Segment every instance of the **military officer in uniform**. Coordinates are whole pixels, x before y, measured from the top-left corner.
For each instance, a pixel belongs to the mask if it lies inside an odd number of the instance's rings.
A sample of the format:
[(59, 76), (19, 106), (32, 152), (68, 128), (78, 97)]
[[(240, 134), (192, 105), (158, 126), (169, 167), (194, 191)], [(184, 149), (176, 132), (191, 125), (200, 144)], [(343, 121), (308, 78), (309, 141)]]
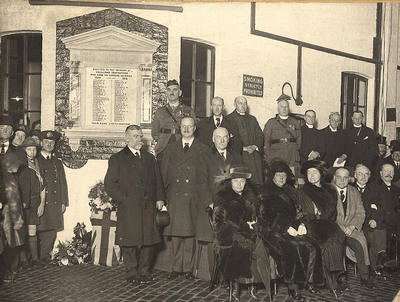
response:
[(156, 110), (152, 124), (152, 136), (156, 143), (155, 152), (157, 159), (161, 160), (163, 156), (163, 152), (169, 143), (177, 141), (181, 137), (180, 132), (180, 123), (183, 117), (190, 116), (195, 119), (195, 114), (192, 108), (181, 103), (179, 99), (182, 93), (178, 82), (175, 80), (168, 80), (166, 89), (168, 104)]
[(301, 144), (301, 133), (300, 122), (289, 115), (289, 103), (290, 97), (283, 95), (277, 99), (278, 107), (278, 114), (273, 118), (269, 119), (265, 125), (263, 132), (264, 134), (264, 151), (266, 160), (269, 165), (274, 158), (279, 158), (284, 161), (291, 169), (296, 176), (295, 169), (299, 168), (299, 162), (300, 158), (299, 151)]
[(39, 255), (41, 262), (48, 263), (51, 259), (50, 254), (53, 249), (57, 234), (57, 232), (63, 230), (64, 226), (63, 215), (69, 204), (68, 197), (68, 191), (65, 173), (63, 165), (60, 159), (56, 158), (53, 154), (56, 140), (60, 137), (59, 133), (55, 131), (41, 131), (40, 138), (41, 150), (38, 156), (38, 159), (44, 181), (46, 192), (44, 215), (40, 217), (38, 228), (39, 250)]

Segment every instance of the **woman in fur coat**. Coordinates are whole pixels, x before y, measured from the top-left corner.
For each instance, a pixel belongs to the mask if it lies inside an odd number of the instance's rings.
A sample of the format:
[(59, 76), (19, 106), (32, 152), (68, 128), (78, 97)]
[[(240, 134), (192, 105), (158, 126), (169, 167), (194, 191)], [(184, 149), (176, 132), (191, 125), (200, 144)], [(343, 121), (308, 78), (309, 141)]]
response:
[(337, 209), (337, 194), (335, 189), (331, 184), (323, 182), (327, 171), (324, 162), (317, 160), (312, 160), (304, 163), (300, 172), (306, 176), (304, 185), (299, 191), (299, 205), (302, 210), (303, 216), (303, 220), (307, 228), (309, 235), (318, 243), (321, 248), (325, 279), (328, 287), (333, 291), (335, 295), (342, 290), (338, 286), (337, 278), (344, 270), (343, 264), (345, 235), (336, 223)]
[(319, 247), (308, 238), (306, 227), (301, 221), (301, 215), (297, 207), (297, 193), (293, 186), (294, 181), (294, 177), (289, 167), (283, 161), (277, 161), (272, 163), (268, 171), (266, 183), (261, 188), (260, 221), (263, 239), (271, 255), (276, 262), (278, 267), (278, 273), (283, 277), (289, 288), (289, 295), (297, 301), (302, 301), (303, 299), (299, 290), (299, 285), (305, 285), (308, 290), (313, 293), (317, 293), (320, 291), (313, 287), (313, 284), (321, 284), (323, 280), (321, 253)]
[(217, 193), (214, 205), (213, 216), (213, 226), (220, 251), (223, 251), (221, 262), (219, 265), (226, 280), (233, 282), (233, 289), (232, 296), (234, 300), (238, 301), (240, 296), (240, 283), (249, 285), (250, 294), (257, 299), (254, 283), (263, 282), (268, 292), (270, 293), (270, 284), (269, 257), (261, 240), (258, 239), (256, 228), (256, 211), (258, 200), (252, 189), (246, 182), (251, 176), (247, 167), (231, 168), (228, 178), (225, 182), (224, 188)]

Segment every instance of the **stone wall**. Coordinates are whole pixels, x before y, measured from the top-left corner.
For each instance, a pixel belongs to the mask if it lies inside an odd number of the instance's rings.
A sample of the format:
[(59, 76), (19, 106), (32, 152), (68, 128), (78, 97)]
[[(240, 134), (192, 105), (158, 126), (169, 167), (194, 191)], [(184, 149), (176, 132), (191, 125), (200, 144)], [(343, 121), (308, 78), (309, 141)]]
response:
[[(63, 38), (75, 35), (107, 26), (113, 25), (127, 31), (137, 34), (161, 44), (153, 55), (153, 64), (155, 68), (152, 75), (152, 104), (153, 114), (158, 108), (166, 103), (166, 98), (165, 93), (168, 74), (168, 28), (164, 26), (112, 8), (60, 21), (56, 23), (56, 66), (55, 99), (56, 104), (55, 129), (61, 132), (72, 125), (69, 119), (69, 81), (70, 77), (69, 64), (69, 51), (61, 40)], [(68, 138), (62, 136), (56, 151), (66, 165), (71, 168), (80, 168), (86, 163), (88, 159), (108, 159), (110, 155), (120, 150), (126, 143), (116, 140), (82, 140), (80, 148), (74, 153), (68, 145)]]

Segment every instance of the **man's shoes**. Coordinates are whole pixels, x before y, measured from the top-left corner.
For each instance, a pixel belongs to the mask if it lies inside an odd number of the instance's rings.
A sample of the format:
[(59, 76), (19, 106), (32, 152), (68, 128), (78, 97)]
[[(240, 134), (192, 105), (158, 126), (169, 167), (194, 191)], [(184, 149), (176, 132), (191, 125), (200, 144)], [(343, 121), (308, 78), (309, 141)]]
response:
[(360, 282), (362, 286), (367, 288), (370, 289), (376, 288), (375, 287), (373, 283), (370, 279), (361, 279)]
[(347, 281), (346, 275), (347, 274), (344, 273), (340, 274), (337, 278), (338, 288), (340, 291), (344, 291), (349, 289), (349, 287)]
[(190, 280), (191, 280), (195, 279), (194, 275), (190, 272), (188, 272), (184, 274), (185, 279)]
[(314, 287), (310, 284), (307, 284), (305, 287), (305, 289), (309, 291), (309, 292), (313, 294), (317, 294), (320, 293), (320, 290)]
[(136, 276), (132, 276), (134, 277), (130, 277), (126, 278), (126, 281), (131, 284), (136, 285), (140, 283), (140, 282), (137, 278)]
[(21, 273), (28, 271), (30, 271), (32, 269), (30, 265), (29, 266), (28, 262), (25, 261), (25, 262), (20, 263), (19, 267), (18, 268), (18, 272)]
[(257, 296), (257, 292), (256, 288), (254, 284), (253, 284), (249, 286), (249, 292), (250, 296), (254, 299), (258, 299), (259, 297)]
[(168, 275), (168, 279), (171, 280), (172, 280), (176, 279), (179, 275), (179, 273), (177, 272), (170, 272)]
[(292, 289), (289, 289), (288, 292), (289, 295), (293, 300), (298, 301), (305, 301), (300, 292), (296, 290)]
[(39, 260), (32, 260), (31, 263), (31, 267), (34, 269), (39, 269), (43, 267), (42, 261), (41, 263)]
[(376, 268), (378, 269), (382, 269), (384, 268), (384, 264), (387, 260), (387, 255), (385, 251), (378, 253), (377, 257)]
[(233, 301), (240, 301), (240, 286), (239, 282), (235, 281), (233, 281), (232, 284), (232, 297)]
[(140, 276), (139, 280), (141, 284), (147, 284), (155, 281), (157, 279), (152, 276), (153, 275), (147, 274), (149, 275), (144, 275)]

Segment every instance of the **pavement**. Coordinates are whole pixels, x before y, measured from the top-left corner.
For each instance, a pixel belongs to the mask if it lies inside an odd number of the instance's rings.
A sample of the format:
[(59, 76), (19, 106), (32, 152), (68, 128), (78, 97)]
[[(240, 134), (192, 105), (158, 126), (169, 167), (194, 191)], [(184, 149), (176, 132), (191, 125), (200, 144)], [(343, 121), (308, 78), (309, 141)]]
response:
[[(181, 277), (174, 280), (168, 280), (166, 271), (155, 271), (156, 281), (150, 284), (142, 285), (136, 285), (128, 284), (124, 278), (124, 269), (123, 265), (112, 267), (97, 266), (90, 264), (82, 264), (70, 266), (57, 266), (53, 265), (19, 274), (13, 283), (0, 286), (0, 302), (53, 301), (106, 302), (146, 301), (164, 302), (189, 302), (206, 301), (217, 302), (228, 301), (228, 291), (224, 288), (218, 288), (211, 292), (208, 291), (208, 281), (197, 279), (189, 281)], [(377, 301), (381, 302), (392, 301), (400, 289), (400, 271), (394, 272), (385, 280), (381, 279), (375, 280), (376, 289), (371, 290), (361, 287), (358, 279), (354, 274), (354, 270), (350, 266), (347, 273), (350, 289), (341, 296), (339, 301), (356, 302), (370, 302)], [(303, 295), (307, 301), (337, 301), (333, 295), (326, 289), (319, 294), (312, 294), (303, 290)], [(278, 291), (273, 301), (277, 302), (292, 301), (287, 295), (287, 289), (285, 285), (278, 282)], [(259, 300), (253, 300), (245, 289), (243, 288), (240, 301), (270, 301), (263, 289), (258, 290)]]

